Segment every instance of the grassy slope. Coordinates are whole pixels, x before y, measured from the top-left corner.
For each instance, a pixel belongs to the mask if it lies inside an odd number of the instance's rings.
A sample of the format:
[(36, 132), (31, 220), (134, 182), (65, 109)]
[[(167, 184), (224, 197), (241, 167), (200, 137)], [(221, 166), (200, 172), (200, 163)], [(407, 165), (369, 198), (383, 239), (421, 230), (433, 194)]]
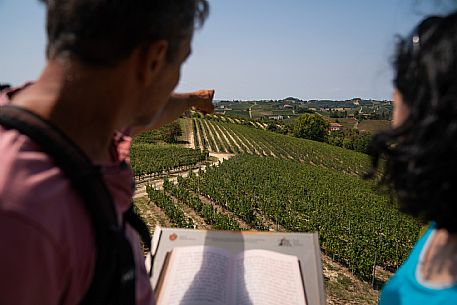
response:
[(391, 122), (387, 120), (363, 120), (363, 121), (359, 123), (358, 128), (360, 131), (366, 131), (371, 133), (374, 134), (378, 132), (386, 129), (390, 126)]

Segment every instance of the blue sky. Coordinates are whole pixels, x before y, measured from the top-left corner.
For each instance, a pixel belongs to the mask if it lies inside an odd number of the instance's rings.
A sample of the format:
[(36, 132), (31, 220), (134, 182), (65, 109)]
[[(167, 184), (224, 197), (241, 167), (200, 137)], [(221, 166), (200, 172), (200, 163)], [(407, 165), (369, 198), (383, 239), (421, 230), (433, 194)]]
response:
[[(389, 63), (395, 44), (395, 34), (406, 35), (420, 19), (427, 14), (447, 12), (452, 5), (452, 1), (399, 0), (226, 0), (209, 0), (212, 12), (204, 27), (195, 34), (193, 45), (193, 54), (184, 66), (178, 91), (188, 91), (203, 88), (216, 88), (216, 99), (278, 99), (290, 96), (306, 99), (345, 99), (355, 97), (382, 99), (389, 99), (392, 91), (392, 70)], [(35, 0), (0, 0), (0, 26), (3, 37), (0, 49), (0, 81), (17, 85), (37, 77), (45, 63), (45, 8)]]

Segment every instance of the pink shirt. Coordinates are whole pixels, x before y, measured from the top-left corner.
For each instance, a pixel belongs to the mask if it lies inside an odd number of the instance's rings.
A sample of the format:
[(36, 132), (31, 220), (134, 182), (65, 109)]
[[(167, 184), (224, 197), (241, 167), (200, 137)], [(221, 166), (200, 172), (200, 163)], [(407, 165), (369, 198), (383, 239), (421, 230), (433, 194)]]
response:
[[(66, 305), (75, 305), (79, 303), (86, 292), (91, 282), (95, 259), (95, 247), (91, 223), (82, 201), (62, 172), (40, 148), (27, 137), (14, 130), (6, 130), (0, 126), (0, 268), (0, 304), (23, 305), (27, 304)], [(131, 138), (119, 135), (113, 140), (112, 163), (103, 165), (104, 179), (113, 196), (116, 209), (120, 215), (130, 207), (133, 190), (133, 177), (131, 167), (119, 166), (123, 160), (127, 161)], [(144, 259), (138, 236), (134, 230), (127, 225), (126, 232), (134, 250), (137, 271), (136, 290), (137, 305), (154, 304), (154, 299), (148, 276), (144, 266)], [(0, 99), (0, 105), (9, 102), (5, 94)]]

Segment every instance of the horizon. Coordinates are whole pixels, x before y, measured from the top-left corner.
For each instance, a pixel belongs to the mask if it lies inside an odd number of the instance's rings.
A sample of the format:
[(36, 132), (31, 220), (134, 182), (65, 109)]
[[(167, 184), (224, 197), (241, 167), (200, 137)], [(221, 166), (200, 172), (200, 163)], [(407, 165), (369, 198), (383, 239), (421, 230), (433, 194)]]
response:
[[(418, 21), (428, 14), (445, 13), (455, 6), (455, 1), (435, 1), (413, 0), (403, 1), (387, 0), (380, 3), (349, 0), (342, 3), (329, 0), (314, 2), (291, 0), (279, 3), (273, 0), (231, 1), (210, 0), (210, 15), (203, 28), (196, 31), (192, 44), (193, 54), (183, 66), (181, 80), (176, 91), (190, 91), (207, 88), (216, 89), (215, 100), (278, 100), (287, 97), (295, 97), (304, 100), (349, 100), (356, 97), (375, 100), (390, 100), (392, 89), (392, 69), (390, 63), (397, 35), (407, 36)], [(46, 62), (44, 54), (46, 41), (45, 28), (45, 8), (36, 0), (0, 0), (0, 25), (8, 30), (7, 42), (0, 49), (0, 83), (7, 83), (18, 86), (25, 82), (36, 79)]]
[(327, 98), (319, 99), (313, 99), (313, 98), (305, 100), (297, 97), (289, 96), (288, 97), (277, 99), (249, 99), (245, 100), (239, 99), (213, 99), (213, 102), (254, 102), (252, 101), (259, 102), (278, 102), (285, 101), (291, 99), (297, 99), (301, 102), (323, 101), (338, 102), (345, 102), (354, 100), (359, 99), (366, 101), (392, 102), (392, 99), (372, 99), (368, 98), (354, 97), (346, 99), (325, 99)]

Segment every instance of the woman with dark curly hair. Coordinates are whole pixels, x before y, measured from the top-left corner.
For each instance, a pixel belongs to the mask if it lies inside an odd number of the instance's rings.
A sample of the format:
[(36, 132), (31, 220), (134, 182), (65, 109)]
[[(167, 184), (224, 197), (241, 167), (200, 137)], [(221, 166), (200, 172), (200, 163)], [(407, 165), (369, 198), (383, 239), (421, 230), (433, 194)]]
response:
[(394, 110), (391, 130), (377, 135), (372, 142), (373, 169), (378, 169), (380, 157), (386, 159), (382, 183), (392, 186), (397, 195), (400, 209), (405, 212), (431, 223), (427, 231), (416, 244), (409, 257), (386, 285), (381, 293), (379, 304), (457, 304), (457, 11), (445, 17), (430, 17), (421, 22), (408, 38), (399, 41), (394, 63), (395, 75)]

